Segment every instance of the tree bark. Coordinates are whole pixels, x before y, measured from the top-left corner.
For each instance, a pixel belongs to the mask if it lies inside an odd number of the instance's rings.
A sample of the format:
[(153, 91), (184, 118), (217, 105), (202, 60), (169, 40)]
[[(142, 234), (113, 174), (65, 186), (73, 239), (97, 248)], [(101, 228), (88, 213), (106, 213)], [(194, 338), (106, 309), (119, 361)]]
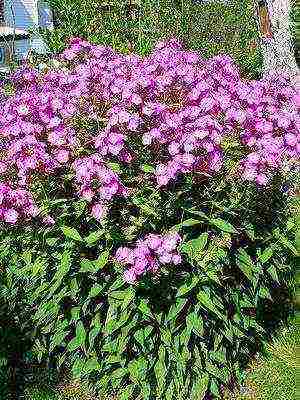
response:
[(269, 37), (263, 36), (262, 39), (263, 64), (263, 75), (267, 76), (274, 72), (286, 74), (288, 75), (293, 83), (299, 82), (299, 69), (295, 59), (292, 38), (290, 30), (290, 13), (291, 7), (290, 0), (267, 0), (266, 3), (270, 19), (272, 35)]

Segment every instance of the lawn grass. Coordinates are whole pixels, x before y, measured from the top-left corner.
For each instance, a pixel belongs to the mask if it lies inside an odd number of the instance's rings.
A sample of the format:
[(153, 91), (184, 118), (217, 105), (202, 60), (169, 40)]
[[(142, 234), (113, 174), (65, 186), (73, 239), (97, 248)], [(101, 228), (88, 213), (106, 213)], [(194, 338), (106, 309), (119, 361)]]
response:
[[(266, 346), (265, 352), (264, 356), (261, 356), (250, 365), (245, 382), (242, 388), (241, 393), (226, 393), (226, 400), (298, 400), (300, 396), (299, 386), (300, 372), (300, 317), (291, 325), (287, 328), (282, 329), (274, 341)], [(298, 384), (298, 392), (297, 389), (297, 382)]]

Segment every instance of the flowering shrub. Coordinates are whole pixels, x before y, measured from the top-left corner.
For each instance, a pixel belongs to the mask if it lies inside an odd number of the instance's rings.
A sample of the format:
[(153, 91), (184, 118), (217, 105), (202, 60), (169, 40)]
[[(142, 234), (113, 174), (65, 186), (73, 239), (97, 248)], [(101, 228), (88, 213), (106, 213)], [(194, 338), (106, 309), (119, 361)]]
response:
[(65, 51), (40, 70), (27, 64), (11, 76), (11, 86), (2, 85), (0, 100), (3, 113), (0, 117), (1, 152), (0, 177), (1, 261), (11, 273), (24, 281), (26, 304), (32, 304), (34, 350), (39, 358), (54, 357), (57, 365), (70, 364), (74, 375), (86, 375), (98, 382), (99, 391), (118, 391), (127, 384), (122, 399), (136, 398), (140, 392), (145, 399), (183, 398), (193, 393), (203, 397), (206, 392), (218, 396), (220, 387), (240, 378), (239, 368), (264, 336), (258, 313), (271, 298), (274, 285), (284, 284), (290, 252), (298, 254), (292, 240), (298, 222), (281, 212), (288, 205), (293, 183), (290, 178), (299, 166), (299, 96), (286, 77), (275, 76), (265, 81), (244, 81), (229, 56), (220, 56), (204, 61), (198, 53), (184, 50), (177, 40), (158, 43), (154, 52), (148, 57), (118, 54), (110, 48), (93, 45), (76, 37)]

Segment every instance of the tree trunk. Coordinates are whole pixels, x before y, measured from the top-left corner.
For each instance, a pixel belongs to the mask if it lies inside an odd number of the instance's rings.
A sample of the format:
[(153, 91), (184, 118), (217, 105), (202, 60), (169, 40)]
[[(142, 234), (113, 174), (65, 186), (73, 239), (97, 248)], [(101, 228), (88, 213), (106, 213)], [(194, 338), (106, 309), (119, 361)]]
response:
[(262, 38), (263, 66), (263, 75), (266, 76), (270, 75), (273, 71), (285, 74), (289, 76), (293, 83), (297, 82), (297, 76), (299, 80), (299, 69), (295, 59), (292, 38), (290, 31), (290, 13), (291, 7), (290, 0), (267, 0), (265, 1), (270, 19), (271, 35), (263, 35)]

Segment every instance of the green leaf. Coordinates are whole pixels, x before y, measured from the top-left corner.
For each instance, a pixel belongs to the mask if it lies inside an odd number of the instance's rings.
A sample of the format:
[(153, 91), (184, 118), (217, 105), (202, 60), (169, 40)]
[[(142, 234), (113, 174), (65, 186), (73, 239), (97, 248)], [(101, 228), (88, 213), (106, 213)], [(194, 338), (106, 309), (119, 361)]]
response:
[(51, 283), (53, 283), (56, 281), (57, 281), (61, 282), (62, 278), (68, 273), (71, 267), (71, 255), (69, 251), (67, 250), (65, 250), (61, 256), (60, 265), (59, 263), (58, 268), (55, 274), (52, 279)]
[(140, 167), (143, 172), (148, 173), (155, 173), (155, 169), (154, 167), (150, 165), (144, 164), (145, 165), (141, 165), (141, 167)]
[(211, 362), (207, 360), (206, 364), (206, 368), (209, 374), (210, 374), (217, 378), (224, 384), (228, 382), (229, 376), (230, 375), (228, 370), (226, 367), (220, 368), (216, 366)]
[(295, 246), (283, 235), (280, 233), (279, 229), (275, 229), (273, 233), (275, 238), (286, 248), (290, 250), (295, 256), (297, 256), (299, 255), (297, 250)]
[(111, 291), (118, 289), (124, 285), (124, 281), (123, 277), (120, 277), (116, 279), (110, 287), (109, 290), (109, 292), (113, 292)]
[(68, 335), (69, 331), (57, 331), (51, 338), (51, 343), (50, 341), (49, 351), (52, 352), (57, 346), (61, 345), (67, 335)]
[(101, 269), (107, 264), (109, 257), (110, 251), (108, 250), (104, 250), (106, 251), (103, 251), (95, 262), (94, 261), (96, 268), (97, 266), (97, 270)]
[(147, 339), (153, 330), (153, 327), (151, 326), (147, 326), (144, 328), (142, 328), (138, 330), (134, 333), (134, 337), (137, 342), (138, 342), (144, 349), (147, 343)]
[(132, 397), (133, 392), (135, 387), (135, 385), (129, 385), (124, 388), (123, 387), (121, 391), (118, 395), (118, 400), (130, 400)]
[(208, 270), (207, 269), (206, 274), (211, 280), (215, 282), (221, 286), (222, 286), (222, 284), (218, 276), (215, 271), (211, 270)]
[[(210, 391), (213, 396), (213, 398), (219, 399), (220, 397), (220, 385), (217, 379), (213, 377), (212, 377), (210, 381), (209, 391)], [(217, 375), (217, 368), (215, 367), (214, 366)], [(210, 373), (213, 374), (211, 371), (211, 367), (210, 370), (208, 367)], [(216, 376), (215, 374), (214, 376)]]
[(71, 322), (76, 322), (78, 321), (80, 317), (81, 307), (79, 306), (75, 307), (72, 307), (71, 312)]
[(228, 222), (223, 220), (219, 218), (214, 218), (216, 219), (210, 219), (210, 223), (215, 226), (217, 227), (221, 230), (225, 232), (232, 233), (237, 233), (236, 229)]
[(96, 370), (96, 371), (101, 369), (100, 365), (96, 357), (95, 357), (88, 359), (85, 365), (84, 366), (84, 372), (89, 373)]
[(111, 373), (111, 381), (113, 389), (115, 389), (119, 386), (120, 386), (122, 380), (128, 373), (127, 368), (122, 368), (122, 367), (115, 370)]
[(84, 345), (86, 337), (86, 334), (85, 329), (82, 322), (80, 321), (79, 321), (76, 326), (76, 335), (68, 344), (67, 348), (69, 352), (75, 351), (75, 350)]
[(147, 199), (141, 198), (132, 198), (132, 202), (138, 207), (147, 215), (153, 215), (157, 217), (158, 218), (159, 216), (155, 210), (151, 205), (147, 204)]
[(122, 171), (120, 164), (111, 162), (108, 162), (107, 164), (114, 172), (121, 173)]
[(140, 384), (142, 395), (143, 400), (150, 400), (151, 391), (151, 387), (147, 380), (144, 380), (140, 382)]
[(110, 356), (106, 358), (106, 362), (109, 364), (120, 364), (122, 362), (122, 358), (121, 355), (115, 355), (114, 354), (110, 355)]
[(102, 252), (98, 258), (98, 259), (93, 261), (86, 259), (81, 259), (80, 264), (81, 268), (80, 268), (79, 272), (87, 272), (94, 273), (98, 272), (98, 270), (102, 268), (107, 264), (109, 257), (109, 251), (107, 250), (103, 252)]
[(80, 264), (81, 268), (80, 268), (79, 272), (90, 272), (92, 273), (97, 272), (97, 269), (93, 261), (86, 259), (82, 259), (80, 262)]
[(198, 378), (192, 388), (192, 396), (191, 400), (203, 400), (205, 396), (208, 389), (209, 377), (209, 376), (210, 375), (206, 374), (200, 378)]
[(270, 300), (272, 300), (272, 299), (269, 289), (265, 287), (261, 287), (259, 291), (259, 293), (258, 293), (261, 298), (266, 298)]
[(237, 265), (248, 279), (253, 282), (254, 276), (254, 274), (256, 270), (256, 268), (251, 258), (244, 249), (239, 249), (238, 256)]
[(276, 267), (274, 266), (276, 265), (271, 265), (271, 266), (267, 268), (267, 271), (270, 275), (274, 281), (279, 282), (279, 279)]
[(265, 263), (272, 257), (273, 253), (273, 249), (270, 247), (268, 247), (268, 249), (267, 247), (259, 257), (259, 259), (262, 263), (263, 264)]
[(197, 210), (192, 209), (184, 208), (184, 210), (193, 215), (195, 215), (199, 216), (205, 220), (208, 220), (209, 219), (204, 212)]
[(200, 279), (198, 276), (194, 275), (191, 279), (189, 276), (189, 281), (188, 283), (184, 283), (178, 290), (177, 295), (176, 293), (177, 298), (178, 296), (182, 296), (188, 293), (197, 285), (200, 280)]
[(101, 326), (95, 326), (90, 330), (88, 338), (89, 346), (89, 347), (88, 351), (91, 352), (93, 350), (94, 342), (96, 338), (101, 331)]
[(46, 260), (38, 257), (32, 265), (32, 276), (36, 276), (45, 271), (47, 264)]
[(178, 230), (183, 227), (189, 227), (197, 225), (202, 224), (202, 221), (194, 219), (190, 218), (192, 219), (188, 219), (184, 221), (179, 224), (174, 226), (174, 229)]
[(203, 291), (200, 291), (197, 296), (198, 299), (203, 307), (207, 309), (217, 315), (220, 319), (224, 320), (225, 318), (225, 316), (220, 313), (211, 299), (207, 293)]
[(182, 244), (180, 251), (189, 255), (188, 256), (192, 259), (194, 259), (198, 257), (204, 249), (207, 243), (208, 237), (208, 233), (202, 233), (198, 238), (194, 239)]
[(300, 229), (298, 229), (295, 234), (295, 242), (296, 248), (298, 253), (300, 254)]
[(101, 284), (94, 284), (92, 287), (88, 296), (88, 298), (96, 297), (103, 289), (105, 287)]
[(167, 346), (171, 346), (172, 342), (172, 337), (171, 333), (168, 329), (162, 328), (160, 330), (161, 336), (160, 334), (161, 338), (161, 339)]
[(193, 330), (196, 335), (202, 337), (203, 337), (204, 331), (203, 321), (201, 316), (198, 316), (196, 312), (191, 312), (193, 313), (188, 314), (186, 318), (187, 327), (189, 330)]
[(77, 358), (74, 363), (72, 367), (72, 373), (74, 378), (79, 378), (81, 376), (84, 369), (85, 364), (85, 360), (81, 358)]
[(122, 311), (126, 310), (128, 306), (132, 303), (135, 297), (135, 292), (131, 287), (126, 291), (122, 304), (121, 309)]
[(82, 238), (78, 231), (74, 228), (65, 226), (64, 225), (61, 229), (65, 236), (74, 240), (78, 241), (82, 241)]
[(95, 243), (100, 239), (102, 238), (105, 231), (103, 230), (98, 230), (96, 231), (91, 233), (86, 237), (84, 238), (85, 242), (89, 245), (91, 245)]
[(135, 294), (134, 290), (130, 287), (125, 290), (121, 291), (113, 291), (109, 293), (109, 297), (113, 299), (122, 301), (121, 310), (125, 310), (133, 300), (135, 296)]
[(209, 357), (213, 360), (214, 360), (221, 364), (226, 364), (226, 356), (225, 352), (221, 351), (210, 351), (209, 353)]
[(180, 312), (181, 312), (187, 301), (186, 299), (177, 298), (175, 304), (173, 304), (166, 319), (166, 321), (170, 321), (177, 317)]
[(51, 320), (56, 319), (59, 312), (59, 306), (56, 302), (50, 301), (49, 302), (41, 304), (34, 316), (34, 321), (38, 321), (39, 325), (47, 325)]
[(157, 361), (154, 367), (154, 370), (157, 382), (159, 397), (163, 394), (165, 383), (166, 381), (167, 369), (165, 361), (165, 348), (162, 346), (160, 346), (159, 351), (159, 356)]
[(146, 360), (143, 356), (141, 356), (131, 361), (128, 365), (128, 369), (130, 376), (131, 380), (135, 383), (138, 383), (146, 378), (147, 374), (147, 370), (148, 364)]
[(152, 317), (152, 313), (147, 303), (144, 299), (141, 299), (140, 303), (138, 307), (138, 308), (144, 315)]
[(55, 238), (51, 237), (53, 238), (48, 238), (47, 237), (46, 242), (48, 246), (53, 246), (58, 242), (59, 238)]
[(165, 395), (165, 399), (168, 400), (173, 400), (174, 398), (175, 390), (174, 383), (171, 381), (166, 390)]

